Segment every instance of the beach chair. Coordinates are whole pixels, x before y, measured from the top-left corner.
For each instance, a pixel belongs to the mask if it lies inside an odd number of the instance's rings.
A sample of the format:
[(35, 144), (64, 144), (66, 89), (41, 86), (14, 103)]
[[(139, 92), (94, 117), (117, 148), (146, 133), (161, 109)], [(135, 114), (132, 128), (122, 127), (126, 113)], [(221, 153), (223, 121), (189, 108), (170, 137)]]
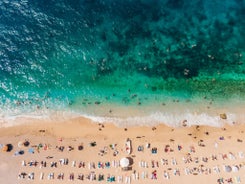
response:
[(28, 179), (33, 180), (34, 180), (34, 172), (28, 174)]
[(155, 170), (152, 172), (151, 179), (156, 180), (157, 178), (157, 171)]
[(228, 156), (230, 160), (235, 160), (236, 159), (234, 154), (231, 152), (229, 152)]
[(136, 179), (135, 173), (132, 173), (132, 176), (133, 180), (137, 180)]
[(83, 174), (79, 174), (78, 176), (78, 180), (84, 180), (84, 175)]
[(241, 150), (238, 154), (241, 159), (244, 158), (244, 154)]
[(76, 161), (72, 161), (72, 167), (76, 167)]
[(175, 158), (172, 158), (172, 165), (177, 165), (177, 162)]
[(234, 180), (237, 184), (241, 183), (241, 181), (240, 176), (236, 176), (235, 175)]
[(26, 164), (25, 160), (22, 160), (22, 164), (20, 165), (25, 166), (26, 166)]
[(44, 173), (42, 171), (40, 174), (40, 178), (38, 179), (43, 180), (44, 177)]
[(18, 179), (25, 179), (25, 178), (27, 174), (28, 173), (22, 172), (20, 174), (19, 172)]
[(145, 172), (143, 170), (141, 174), (141, 179), (145, 179)]
[(185, 174), (188, 175), (190, 174), (190, 169), (189, 168), (185, 168)]
[(48, 180), (50, 180), (54, 179), (54, 173), (49, 173), (48, 176)]
[(170, 179), (169, 173), (165, 171), (164, 172), (164, 178), (166, 179)]
[(123, 181), (123, 177), (121, 176), (117, 176), (117, 183), (122, 183)]
[(74, 173), (70, 173), (69, 178), (70, 181), (73, 181), (74, 179)]
[(104, 179), (104, 175), (103, 174), (99, 174), (98, 179), (98, 181), (103, 181)]

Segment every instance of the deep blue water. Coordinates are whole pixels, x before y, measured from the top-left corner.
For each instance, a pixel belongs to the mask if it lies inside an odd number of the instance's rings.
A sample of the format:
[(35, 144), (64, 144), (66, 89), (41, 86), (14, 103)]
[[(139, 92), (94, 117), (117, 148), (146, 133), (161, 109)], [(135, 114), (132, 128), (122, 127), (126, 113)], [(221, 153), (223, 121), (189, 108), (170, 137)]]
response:
[(236, 99), (243, 101), (245, 96), (245, 31), (245, 0), (193, 0), (189, 1), (183, 0), (126, 0), (122, 1), (106, 0), (0, 0), (0, 99), (2, 109), (12, 112), (24, 113), (38, 109), (56, 109), (60, 110), (69, 109), (91, 112), (95, 106), (106, 104), (108, 111), (116, 105), (125, 106), (157, 106), (177, 99), (181, 101), (194, 101), (200, 99), (212, 101), (220, 101)]

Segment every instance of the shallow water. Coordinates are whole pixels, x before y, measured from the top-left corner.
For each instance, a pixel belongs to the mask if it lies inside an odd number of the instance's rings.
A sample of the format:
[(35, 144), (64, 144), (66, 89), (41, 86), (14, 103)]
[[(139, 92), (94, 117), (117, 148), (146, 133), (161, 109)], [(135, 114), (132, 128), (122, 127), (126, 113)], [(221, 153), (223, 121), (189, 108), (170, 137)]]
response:
[[(237, 0), (212, 1), (196, 0), (192, 1), (176, 0), (151, 0), (132, 1), (92, 0), (31, 1), (3, 0), (0, 3), (1, 18), (0, 23), (0, 97), (1, 115), (4, 122), (8, 122), (9, 118), (22, 115), (31, 115), (39, 117), (45, 117), (57, 111), (75, 114), (85, 115), (93, 119), (116, 121), (121, 124), (127, 119), (145, 116), (150, 117), (145, 124), (164, 122), (170, 125), (176, 125), (183, 119), (191, 119), (188, 114), (203, 114), (211, 118), (207, 123), (202, 119), (192, 120), (190, 124), (215, 124), (218, 115), (213, 113), (209, 108), (227, 112), (230, 106), (237, 106), (244, 107), (245, 91), (245, 66), (244, 62), (245, 48), (245, 2)], [(182, 115), (175, 115), (176, 108)], [(233, 112), (231, 117), (235, 116), (237, 112)], [(136, 121), (129, 121), (129, 125)], [(182, 105), (176, 105), (180, 101)]]

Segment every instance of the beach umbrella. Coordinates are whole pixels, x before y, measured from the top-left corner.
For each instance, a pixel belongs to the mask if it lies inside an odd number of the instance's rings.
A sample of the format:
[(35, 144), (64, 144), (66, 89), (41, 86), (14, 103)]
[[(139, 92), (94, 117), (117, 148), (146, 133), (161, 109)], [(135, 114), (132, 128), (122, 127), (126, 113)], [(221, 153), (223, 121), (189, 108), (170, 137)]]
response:
[(83, 145), (79, 145), (78, 148), (79, 151), (83, 150)]
[(90, 145), (91, 146), (93, 147), (96, 146), (96, 142), (91, 142)]
[(21, 141), (18, 142), (18, 146), (20, 149), (23, 145), (23, 142)]
[(28, 147), (30, 145), (29, 141), (26, 141), (22, 144), (26, 147)]
[(239, 167), (237, 166), (233, 166), (232, 169), (233, 172), (238, 172), (239, 171)]
[(225, 166), (224, 170), (227, 172), (231, 172), (232, 171), (232, 167), (228, 165), (226, 166)]
[(24, 151), (22, 150), (18, 151), (17, 151), (13, 154), (16, 156), (25, 154), (24, 153)]
[(129, 159), (125, 157), (121, 159), (120, 162), (120, 166), (123, 167), (128, 167), (130, 162), (129, 163)]
[(29, 153), (33, 154), (34, 153), (34, 149), (33, 148), (29, 148), (28, 151)]
[(2, 149), (2, 151), (7, 152), (9, 149), (8, 145), (4, 145)]
[(2, 151), (6, 152), (10, 152), (13, 148), (12, 144), (7, 144), (3, 146)]

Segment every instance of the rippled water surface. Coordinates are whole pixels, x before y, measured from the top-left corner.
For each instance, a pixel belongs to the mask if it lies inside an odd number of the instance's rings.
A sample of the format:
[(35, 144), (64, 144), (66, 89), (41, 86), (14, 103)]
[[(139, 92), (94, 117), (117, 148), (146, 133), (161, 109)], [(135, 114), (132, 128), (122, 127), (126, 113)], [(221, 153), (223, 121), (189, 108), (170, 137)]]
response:
[[(244, 62), (245, 48), (245, 1), (239, 0), (216, 0), (212, 1), (200, 0), (142, 0), (138, 1), (130, 0), (118, 1), (106, 0), (0, 0), (0, 104), (2, 117), (32, 113), (40, 115), (47, 115), (51, 111), (71, 111), (76, 113), (113, 119), (118, 117), (131, 118), (138, 116), (147, 115), (149, 121), (168, 121), (185, 119), (181, 116), (173, 118), (174, 114), (168, 114), (178, 109), (186, 115), (195, 109), (199, 114), (205, 110), (211, 116), (207, 109), (214, 107), (225, 107), (234, 104), (244, 105), (245, 93), (245, 66)], [(198, 104), (202, 106), (197, 108)]]

